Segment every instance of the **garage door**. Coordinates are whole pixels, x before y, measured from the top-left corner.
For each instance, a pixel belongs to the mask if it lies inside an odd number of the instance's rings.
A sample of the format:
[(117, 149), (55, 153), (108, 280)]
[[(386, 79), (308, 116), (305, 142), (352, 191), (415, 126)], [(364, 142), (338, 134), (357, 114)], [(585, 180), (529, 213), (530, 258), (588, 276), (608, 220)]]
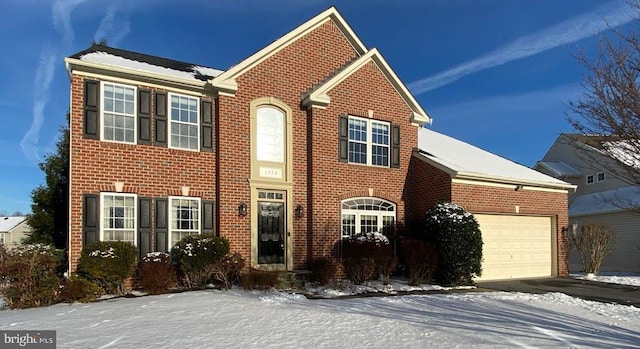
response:
[(540, 277), (552, 275), (552, 226), (550, 217), (515, 216), (511, 215), (488, 215), (476, 214), (475, 216), (480, 226), (483, 239), (483, 275), (477, 281), (517, 278)]

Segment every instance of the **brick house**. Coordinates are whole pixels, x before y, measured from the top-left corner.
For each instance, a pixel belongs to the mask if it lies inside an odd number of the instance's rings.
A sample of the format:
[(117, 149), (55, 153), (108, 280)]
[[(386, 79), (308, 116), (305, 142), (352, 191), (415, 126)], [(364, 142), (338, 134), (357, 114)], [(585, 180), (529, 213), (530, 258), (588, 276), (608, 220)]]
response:
[[(273, 270), (304, 269), (312, 259), (328, 255), (343, 236), (375, 230), (424, 214), (425, 200), (435, 181), (420, 166), (429, 166), (417, 151), (419, 129), (432, 121), (376, 49), (367, 49), (333, 6), (226, 71), (98, 45), (94, 45), (65, 59), (71, 82), (70, 267), (75, 269), (83, 244), (98, 240), (127, 240), (135, 244), (142, 254), (151, 251), (166, 251), (184, 235), (209, 232), (228, 238), (232, 250), (243, 254), (252, 267)], [(558, 241), (562, 241), (560, 227), (566, 224), (566, 188), (554, 190), (549, 206), (558, 205), (541, 213), (552, 216)], [(566, 274), (564, 257), (559, 255), (550, 274)], [(463, 203), (475, 203), (476, 195), (469, 193)], [(493, 211), (478, 203), (479, 211)], [(511, 207), (511, 200), (496, 210)]]

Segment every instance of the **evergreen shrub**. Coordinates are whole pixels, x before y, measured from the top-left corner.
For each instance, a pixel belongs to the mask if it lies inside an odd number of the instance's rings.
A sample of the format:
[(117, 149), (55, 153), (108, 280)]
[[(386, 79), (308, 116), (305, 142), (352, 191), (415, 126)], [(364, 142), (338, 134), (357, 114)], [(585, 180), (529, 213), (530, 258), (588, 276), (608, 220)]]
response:
[(125, 293), (125, 284), (126, 280), (134, 275), (136, 265), (137, 253), (136, 247), (129, 242), (119, 241), (98, 241), (89, 244), (83, 248), (78, 264), (78, 274), (90, 280), (94, 281), (104, 289), (106, 293), (120, 295)]

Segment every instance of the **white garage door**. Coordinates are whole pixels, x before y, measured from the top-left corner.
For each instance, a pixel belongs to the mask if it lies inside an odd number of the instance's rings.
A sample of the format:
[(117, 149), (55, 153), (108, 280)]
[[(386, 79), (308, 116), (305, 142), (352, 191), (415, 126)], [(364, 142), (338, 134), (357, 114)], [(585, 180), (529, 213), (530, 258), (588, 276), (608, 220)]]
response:
[(477, 281), (517, 278), (540, 277), (552, 275), (552, 226), (550, 217), (517, 216), (509, 215), (488, 215), (476, 214), (475, 216), (480, 226), (483, 239), (483, 261), (482, 265), (483, 271), (482, 277)]

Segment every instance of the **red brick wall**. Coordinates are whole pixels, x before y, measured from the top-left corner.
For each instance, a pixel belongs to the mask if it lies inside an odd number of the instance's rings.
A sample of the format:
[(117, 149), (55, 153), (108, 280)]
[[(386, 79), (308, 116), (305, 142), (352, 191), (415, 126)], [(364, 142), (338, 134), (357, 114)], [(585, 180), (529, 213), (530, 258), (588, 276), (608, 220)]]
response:
[[(449, 196), (451, 201), (462, 206), (470, 212), (475, 213), (491, 213), (550, 216), (555, 218), (558, 250), (558, 275), (564, 276), (568, 274), (567, 263), (567, 237), (563, 228), (568, 225), (568, 194), (555, 192), (524, 190), (515, 191), (513, 187), (504, 188), (492, 186), (475, 185), (452, 183), (448, 174), (425, 162), (415, 158), (417, 204), (418, 212), (422, 212), (436, 204)], [(516, 213), (515, 206), (519, 206), (519, 213)], [(447, 184), (451, 188), (446, 188)]]
[[(82, 246), (82, 223), (83, 194), (97, 194), (108, 191), (115, 192), (114, 182), (124, 182), (124, 192), (136, 194), (140, 197), (166, 197), (170, 195), (181, 195), (181, 186), (190, 186), (190, 196), (200, 197), (204, 200), (213, 200), (215, 196), (215, 173), (216, 153), (186, 151), (150, 145), (130, 145), (83, 138), (83, 77), (74, 74), (71, 83), (72, 104), (71, 109), (71, 188), (71, 210), (70, 214), (71, 226), (70, 234), (71, 240), (70, 255), (71, 269), (75, 270)], [(152, 89), (147, 86), (138, 85), (138, 87)]]

